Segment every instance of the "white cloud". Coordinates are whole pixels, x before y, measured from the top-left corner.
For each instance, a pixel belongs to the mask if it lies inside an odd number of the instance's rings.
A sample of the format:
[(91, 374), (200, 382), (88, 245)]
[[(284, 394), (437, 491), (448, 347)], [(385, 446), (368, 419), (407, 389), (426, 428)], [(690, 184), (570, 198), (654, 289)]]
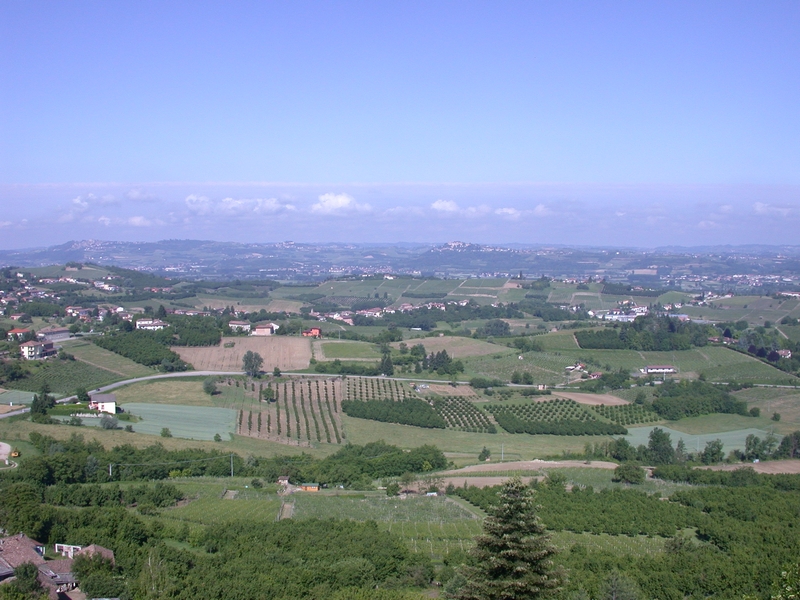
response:
[(535, 216), (548, 216), (554, 213), (545, 205), (540, 203), (532, 211)]
[(505, 208), (500, 208), (494, 211), (496, 215), (514, 220), (518, 219), (522, 216), (522, 212), (514, 208), (507, 207)]
[(777, 216), (786, 217), (791, 213), (791, 209), (782, 207), (777, 207), (761, 202), (756, 202), (753, 206), (754, 211), (757, 215), (768, 216)]
[(352, 212), (367, 212), (371, 211), (371, 206), (365, 203), (361, 204), (357, 203), (354, 198), (344, 193), (340, 194), (328, 193), (319, 196), (319, 202), (312, 205), (311, 209), (313, 213), (328, 214), (332, 214)]
[(12, 224), (12, 222), (10, 221), (0, 221), (0, 229), (3, 228), (10, 227)]
[(73, 210), (81, 212), (88, 210), (89, 204), (88, 200), (84, 200), (82, 196), (78, 196), (72, 200)]
[(239, 215), (251, 213), (262, 214), (276, 214), (285, 211), (290, 211), (295, 210), (295, 206), (290, 204), (284, 204), (274, 198), (240, 199), (235, 199), (228, 197), (220, 201), (215, 207), (217, 212), (228, 215)]
[(147, 192), (140, 188), (134, 188), (126, 192), (125, 196), (128, 200), (140, 202), (149, 202), (157, 200), (157, 196), (148, 192)]
[(212, 202), (208, 197), (195, 195), (196, 194), (191, 194), (185, 198), (185, 203), (189, 210), (195, 213), (202, 215), (209, 213), (212, 208)]
[(721, 205), (719, 208), (719, 212), (725, 214), (730, 213), (733, 209), (732, 205), (727, 204), (725, 205)]
[(459, 208), (456, 202), (448, 200), (443, 200), (439, 199), (431, 204), (431, 208), (434, 210), (445, 213), (451, 213), (458, 212)]
[(709, 220), (703, 220), (698, 223), (698, 228), (706, 230), (709, 229), (713, 229), (718, 227), (718, 224), (716, 222)]
[(127, 224), (136, 227), (148, 227), (153, 226), (154, 222), (142, 216), (134, 216), (127, 219)]
[(99, 223), (107, 227), (112, 223), (112, 219), (108, 217), (104, 216), (102, 216), (97, 219)]

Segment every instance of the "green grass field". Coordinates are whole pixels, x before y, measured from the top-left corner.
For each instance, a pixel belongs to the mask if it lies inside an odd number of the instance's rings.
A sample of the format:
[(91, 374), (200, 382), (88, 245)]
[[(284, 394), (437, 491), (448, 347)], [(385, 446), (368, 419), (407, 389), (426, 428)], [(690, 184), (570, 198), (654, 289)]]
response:
[(324, 355), (327, 360), (340, 359), (373, 359), (378, 360), (381, 356), (373, 344), (365, 342), (347, 341), (337, 342), (339, 341), (326, 341), (321, 344)]
[(30, 361), (26, 366), (30, 373), (23, 379), (5, 383), (6, 387), (20, 390), (38, 392), (46, 382), (52, 394), (59, 396), (67, 396), (73, 394), (80, 386), (90, 390), (123, 379), (119, 374), (78, 361), (52, 359), (45, 361)]
[[(273, 485), (260, 489), (251, 488), (249, 480), (238, 478), (229, 479), (195, 478), (173, 480), (177, 487), (193, 500), (186, 505), (164, 510), (160, 516), (166, 520), (179, 521), (209, 525), (242, 520), (248, 520), (258, 522), (268, 522), (275, 521), (281, 505), (281, 501)], [(226, 490), (235, 490), (237, 494), (235, 499), (223, 499), (223, 495)]]
[(771, 384), (800, 383), (799, 379), (752, 357), (721, 346), (710, 346), (683, 351), (669, 352), (642, 352), (631, 350), (587, 350), (575, 348), (567, 348), (569, 340), (566, 334), (558, 333), (537, 337), (546, 344), (561, 345), (561, 349), (553, 349), (543, 352), (526, 352), (520, 362), (517, 351), (499, 349), (498, 353), (488, 356), (464, 358), (467, 376), (476, 375), (499, 378), (508, 381), (514, 371), (530, 372), (536, 383), (557, 384), (564, 382), (564, 368), (580, 361), (589, 361), (590, 369), (609, 371), (621, 369), (634, 373), (648, 364), (671, 364), (677, 368), (681, 376), (691, 378), (704, 374), (709, 381), (728, 382), (745, 382)]
[(113, 352), (104, 349), (86, 340), (77, 339), (64, 342), (64, 350), (72, 354), (79, 360), (100, 368), (110, 371), (118, 375), (122, 378), (132, 378), (153, 375), (155, 371)]
[[(741, 429), (721, 432), (717, 430), (713, 432), (692, 434), (677, 430), (671, 427), (659, 426), (666, 432), (670, 434), (673, 446), (682, 438), (689, 452), (702, 451), (705, 447), (706, 443), (718, 439), (722, 441), (724, 445), (723, 450), (725, 454), (734, 449), (745, 449), (745, 438), (752, 433), (763, 440), (769, 432), (758, 428)], [(647, 445), (652, 426), (644, 427), (629, 428), (629, 433), (626, 438), (634, 446)], [(678, 425), (687, 429), (687, 423), (682, 423)], [(702, 431), (702, 427), (698, 427), (696, 431)]]
[(174, 437), (197, 440), (212, 440), (217, 433), (227, 440), (235, 431), (237, 414), (235, 410), (212, 407), (189, 406), (137, 403), (129, 403), (122, 406), (124, 410), (142, 419), (134, 425), (135, 431), (152, 435), (160, 435), (162, 428), (168, 428)]
[(503, 454), (506, 460), (528, 460), (561, 454), (565, 451), (574, 452), (582, 452), (587, 442), (598, 442), (608, 439), (601, 436), (565, 436), (514, 434), (505, 433), (500, 428), (497, 434), (479, 433), (470, 433), (452, 430), (431, 429), (402, 425), (398, 425), (348, 417), (343, 414), (342, 421), (347, 439), (354, 444), (360, 445), (379, 440), (405, 448), (411, 448), (426, 444), (434, 444), (447, 453), (466, 454), (476, 458), (485, 445), (497, 459)]

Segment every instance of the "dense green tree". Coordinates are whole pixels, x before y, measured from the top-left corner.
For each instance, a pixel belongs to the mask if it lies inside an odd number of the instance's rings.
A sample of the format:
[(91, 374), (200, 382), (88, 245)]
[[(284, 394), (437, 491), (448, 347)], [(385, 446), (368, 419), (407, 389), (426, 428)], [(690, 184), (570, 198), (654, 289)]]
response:
[(249, 377), (257, 377), (259, 374), (264, 361), (262, 357), (258, 353), (248, 350), (243, 357), (243, 364), (242, 369)]
[(641, 592), (636, 582), (626, 575), (614, 569), (609, 574), (601, 590), (601, 600), (638, 600), (642, 597)]
[(724, 459), (723, 446), (723, 442), (719, 439), (707, 442), (705, 448), (702, 452), (700, 457), (703, 464), (715, 464), (720, 462)]
[(613, 481), (634, 484), (640, 484), (645, 482), (645, 471), (640, 467), (633, 464), (624, 464), (617, 467), (614, 472)]
[(203, 382), (203, 389), (206, 394), (212, 396), (217, 393), (216, 383), (216, 379), (212, 377), (207, 377)]
[(560, 569), (554, 567), (552, 559), (556, 552), (549, 535), (537, 515), (532, 490), (518, 478), (512, 478), (503, 485), (499, 494), (499, 503), (492, 509), (483, 526), (484, 533), (476, 538), (476, 545), (471, 554), (473, 561), (462, 570), (467, 583), (452, 596), (461, 600), (517, 600), (552, 597), (558, 593), (564, 577)]
[(675, 460), (675, 450), (672, 448), (670, 435), (661, 428), (656, 427), (651, 431), (647, 448), (648, 457), (651, 462), (656, 465), (665, 465), (672, 464)]

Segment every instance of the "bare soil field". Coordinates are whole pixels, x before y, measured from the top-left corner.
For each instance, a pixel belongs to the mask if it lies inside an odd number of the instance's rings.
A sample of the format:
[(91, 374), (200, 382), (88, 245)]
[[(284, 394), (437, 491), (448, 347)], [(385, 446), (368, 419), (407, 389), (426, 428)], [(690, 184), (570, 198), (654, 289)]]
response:
[[(470, 487), (478, 487), (482, 488), (499, 485), (508, 480), (510, 476), (484, 477), (471, 477), (467, 478), (461, 477), (449, 476), (444, 478), (444, 485), (446, 486), (451, 483), (456, 487), (462, 487), (466, 481)], [(534, 480), (543, 480), (545, 476), (527, 476), (519, 478), (526, 484)]]
[(616, 469), (619, 465), (615, 463), (604, 461), (591, 461), (590, 465), (582, 461), (552, 461), (534, 460), (532, 461), (524, 461), (493, 463), (486, 463), (464, 467), (460, 469), (442, 472), (441, 475), (449, 477), (456, 477), (460, 474), (482, 472), (490, 473), (499, 471), (503, 472), (514, 471), (538, 471), (555, 468), (581, 468)]
[(757, 473), (774, 474), (800, 474), (800, 459), (789, 459), (787, 460), (768, 461), (759, 463), (749, 464), (721, 465), (706, 467), (701, 467), (712, 470), (731, 471), (744, 467), (752, 467)]
[[(423, 344), (428, 353), (446, 350), (449, 355), (454, 358), (459, 358), (492, 354), (500, 352), (508, 352), (508, 348), (479, 340), (469, 338), (450, 336), (443, 336), (441, 337), (417, 338), (406, 340), (406, 344), (410, 347), (419, 343)], [(391, 346), (398, 348), (400, 343), (392, 343)]]
[[(242, 369), (242, 357), (248, 351), (258, 352), (264, 360), (263, 369), (269, 372), (276, 366), (283, 370), (307, 369), (311, 358), (310, 339), (280, 336), (253, 336), (251, 337), (238, 337), (222, 338), (220, 345), (215, 347), (172, 347), (174, 351), (180, 355), (181, 359), (193, 365), (196, 370), (223, 371), (234, 371)], [(233, 347), (226, 348), (225, 343), (234, 343)]]
[(447, 384), (429, 384), (429, 389), (427, 391), (443, 396), (454, 396), (473, 397), (477, 400), (481, 399), (470, 385), (458, 385), (454, 387)]
[(564, 392), (553, 390), (553, 395), (559, 397), (570, 399), (578, 403), (597, 406), (598, 405), (614, 406), (631, 404), (627, 401), (609, 394), (575, 393), (577, 392)]
[(18, 406), (0, 405), (0, 414), (4, 414), (8, 412), (12, 412), (20, 409), (23, 406), (16, 405)]

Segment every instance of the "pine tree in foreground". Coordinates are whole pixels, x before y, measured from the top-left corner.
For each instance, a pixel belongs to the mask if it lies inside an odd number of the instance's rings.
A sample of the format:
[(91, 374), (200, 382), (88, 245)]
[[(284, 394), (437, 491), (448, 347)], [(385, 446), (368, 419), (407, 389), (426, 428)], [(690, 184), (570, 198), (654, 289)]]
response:
[(464, 567), (462, 572), (467, 583), (459, 590), (450, 595), (457, 600), (518, 600), (553, 597), (559, 592), (564, 579), (561, 569), (554, 567), (552, 559), (556, 552), (549, 535), (537, 516), (533, 490), (518, 478), (512, 478), (504, 484), (499, 494), (501, 503), (491, 510), (483, 525), (484, 533), (476, 537), (476, 547), (471, 551), (472, 558), (471, 565)]

